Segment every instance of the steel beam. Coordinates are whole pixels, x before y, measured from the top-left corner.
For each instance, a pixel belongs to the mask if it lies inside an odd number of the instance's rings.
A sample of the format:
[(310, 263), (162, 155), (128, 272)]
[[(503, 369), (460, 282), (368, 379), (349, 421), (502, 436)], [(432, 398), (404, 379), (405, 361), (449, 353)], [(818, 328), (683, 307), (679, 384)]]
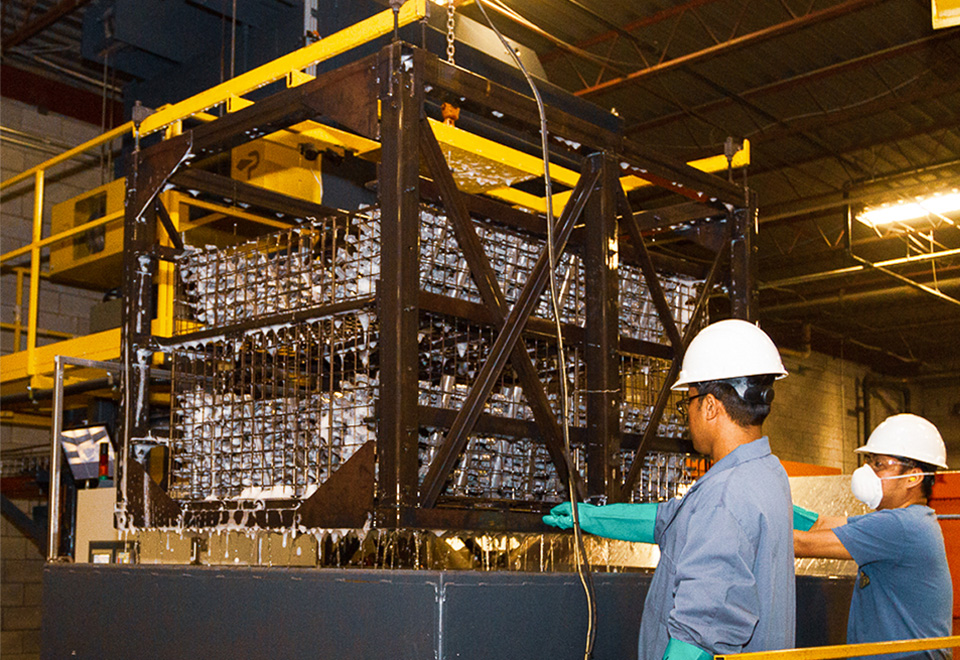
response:
[[(509, 310), (506, 300), (471, 220), (462, 196), (458, 190), (439, 145), (428, 122), (423, 121), (421, 127), (421, 153), (428, 168), (438, 186), (456, 237), (477, 287), (485, 304), (493, 317), (496, 326), (502, 330)], [(524, 393), (543, 434), (546, 446), (562, 482), (566, 484), (569, 477), (561, 431), (551, 408), (539, 376), (523, 342), (519, 341), (511, 348), (510, 361), (520, 380)], [(463, 433), (468, 436), (472, 429), (466, 426)], [(485, 397), (477, 402), (482, 407), (486, 401)]]
[[(137, 473), (132, 456), (132, 439), (146, 435), (149, 429), (149, 375), (152, 352), (151, 325), (154, 280), (157, 270), (157, 259), (151, 255), (157, 238), (155, 214), (150, 213), (159, 192), (191, 152), (191, 135), (185, 134), (133, 154), (127, 175), (123, 242), (123, 303), (121, 317), (121, 355), (122, 365), (120, 383), (122, 410), (119, 426), (120, 446), (116, 463), (119, 504), (131, 516), (126, 522), (141, 520), (151, 503), (143, 493), (143, 488), (136, 489)], [(138, 492), (134, 493), (129, 489), (132, 484)]]
[[(388, 527), (401, 525), (401, 511), (415, 504), (417, 497), (419, 421), (417, 415), (418, 392), (419, 260), (419, 136), (423, 97), (422, 73), (423, 55), (421, 51), (410, 52), (398, 42), (381, 50), (379, 67), (382, 153), (379, 175), (379, 194), (381, 209), (381, 277), (378, 284), (378, 316), (380, 320), (380, 382), (378, 434), (379, 523)], [(407, 71), (406, 58), (412, 63), (412, 71)]]
[[(207, 171), (194, 169), (188, 169), (175, 173), (170, 179), (171, 183), (183, 190), (196, 190), (227, 199), (238, 204), (246, 204), (269, 213), (275, 220), (280, 212), (291, 225), (297, 221), (311, 217), (320, 218), (347, 215), (342, 211), (315, 203)], [(223, 209), (227, 214), (230, 209)]]
[(612, 90), (629, 83), (635, 83), (646, 80), (667, 71), (697, 63), (749, 46), (777, 37), (787, 35), (818, 23), (834, 19), (877, 3), (879, 0), (848, 0), (839, 4), (772, 26), (739, 37), (735, 37), (710, 47), (667, 60), (623, 76), (602, 82), (575, 92), (577, 96), (591, 96), (600, 92)]
[(753, 322), (757, 320), (759, 307), (757, 283), (758, 279), (756, 248), (757, 220), (756, 193), (748, 189), (747, 194), (748, 205), (744, 208), (733, 211), (729, 220), (732, 228), (731, 249), (730, 295), (733, 317)]
[[(955, 39), (955, 34), (948, 32), (924, 37), (865, 55), (829, 65), (821, 68), (747, 90), (736, 95), (742, 99), (750, 99), (774, 93), (792, 90), (800, 86), (852, 70), (855, 71), (892, 58), (910, 54)], [(691, 112), (698, 114), (715, 111), (737, 103), (735, 99), (726, 96), (692, 108), (687, 112), (678, 112), (651, 120), (629, 126), (624, 130), (627, 135), (654, 129), (671, 123), (689, 118)]]
[(92, 0), (62, 0), (36, 19), (20, 27), (16, 32), (4, 38), (4, 42), (2, 46), (2, 51), (5, 55), (9, 50), (21, 44), (55, 23), (65, 16), (89, 3)]
[(592, 169), (601, 173), (597, 185), (584, 209), (585, 240), (584, 253), (586, 324), (585, 333), (586, 388), (587, 458), (587, 496), (604, 496), (610, 501), (618, 500), (621, 477), (619, 467), (621, 437), (620, 420), (620, 405), (622, 398), (620, 378), (619, 323), (619, 244), (617, 220), (617, 193), (620, 189), (616, 162), (606, 154), (594, 154), (588, 158)]
[(720, 266), (728, 252), (730, 244), (726, 239), (716, 255), (682, 337), (681, 346), (666, 376), (642, 438), (637, 446), (633, 461), (625, 478), (621, 493), (631, 493), (640, 475), (643, 464), (642, 455), (649, 441), (656, 436), (656, 431), (670, 395), (671, 387), (679, 372), (684, 352), (698, 329), (701, 316), (705, 310), (707, 300), (720, 271)]
[(678, 360), (681, 354), (682, 341), (676, 324), (662, 288), (660, 284), (658, 275), (645, 244), (642, 234), (625, 194), (620, 194), (617, 199), (622, 214), (621, 224), (626, 230), (637, 256), (644, 279), (661, 322), (673, 349), (673, 358)]
[(364, 136), (373, 139), (377, 133), (376, 101), (377, 97), (377, 55), (375, 54), (324, 74), (302, 85), (282, 91), (210, 123), (193, 129), (195, 153), (199, 159), (213, 155), (318, 116), (325, 116)]
[[(457, 421), (438, 449), (421, 489), (421, 505), (429, 507), (434, 504), (443, 487), (445, 478), (453, 468), (457, 457), (466, 445), (468, 434), (517, 342), (524, 326), (546, 287), (549, 274), (547, 252), (544, 248), (509, 315), (471, 389), (458, 415)], [(599, 176), (599, 172), (593, 172), (589, 175), (582, 176), (570, 201), (559, 219), (554, 248), (556, 254), (562, 254), (575, 224)]]
[[(478, 324), (497, 325), (496, 316), (484, 305), (428, 292), (421, 291), (419, 295), (419, 306), (421, 310), (457, 317)], [(671, 360), (674, 354), (672, 347), (658, 343), (630, 337), (619, 337), (620, 353), (629, 355), (654, 357)], [(556, 338), (555, 324), (545, 319), (530, 317), (524, 330), (524, 335), (539, 338)], [(563, 339), (567, 343), (583, 347), (585, 340), (585, 330), (576, 324), (563, 323), (562, 328)]]

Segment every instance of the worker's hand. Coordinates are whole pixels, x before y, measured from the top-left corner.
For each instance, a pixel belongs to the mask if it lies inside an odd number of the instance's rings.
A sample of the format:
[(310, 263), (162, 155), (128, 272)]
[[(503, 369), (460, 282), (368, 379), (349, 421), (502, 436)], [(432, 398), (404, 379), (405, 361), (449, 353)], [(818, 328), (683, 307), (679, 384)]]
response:
[(818, 520), (819, 514), (815, 512), (793, 504), (793, 529), (800, 531), (809, 531)]
[(664, 653), (662, 660), (712, 660), (713, 656), (706, 651), (690, 643), (674, 639), (670, 639)]
[[(571, 529), (573, 526), (572, 506), (570, 502), (564, 502), (552, 508), (549, 515), (545, 515), (542, 519), (545, 524), (562, 529)], [(578, 504), (578, 510), (581, 526), (583, 522), (584, 512), (590, 508), (598, 508), (594, 505), (586, 504)]]
[[(589, 533), (609, 538), (638, 542), (653, 543), (658, 503), (634, 504), (612, 504), (601, 506), (580, 503), (577, 510), (581, 529)], [(564, 502), (552, 509), (549, 515), (543, 517), (544, 523), (562, 529), (569, 529), (573, 527), (572, 505), (568, 502)]]

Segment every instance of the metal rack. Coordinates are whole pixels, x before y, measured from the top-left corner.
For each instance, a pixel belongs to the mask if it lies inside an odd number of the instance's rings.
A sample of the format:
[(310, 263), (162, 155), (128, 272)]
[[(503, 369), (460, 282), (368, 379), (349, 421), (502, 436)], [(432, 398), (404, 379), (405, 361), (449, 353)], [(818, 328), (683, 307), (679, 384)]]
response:
[[(555, 332), (547, 292), (545, 218), (459, 189), (428, 116), (433, 98), (455, 94), (476, 116), (494, 110), (516, 130), (536, 131), (536, 105), (529, 97), (441, 61), (425, 51), (397, 42), (380, 52), (136, 153), (126, 183), (122, 470), (131, 462), (130, 447), (149, 434), (150, 385), (143, 375), (157, 353), (170, 363), (170, 472), (169, 489), (150, 488), (140, 502), (121, 480), (120, 506), (130, 527), (253, 525), (264, 527), (348, 527), (541, 530), (540, 512), (565, 496), (569, 470), (580, 496), (601, 495), (612, 501), (677, 495), (648, 485), (652, 474), (680, 485), (693, 474), (686, 458), (650, 459), (649, 451), (687, 452), (670, 391), (685, 346), (706, 320), (708, 297), (725, 290), (734, 316), (752, 318), (754, 308), (751, 253), (754, 211), (749, 191), (689, 167), (667, 162), (625, 139), (620, 131), (579, 116), (576, 101), (547, 108), (552, 132), (581, 149), (556, 148), (580, 168), (555, 227), (562, 330), (567, 349), (572, 462), (563, 456)], [(203, 165), (206, 158), (301, 121), (329, 121), (379, 145), (378, 205), (351, 214), (222, 177)], [(234, 247), (192, 248), (181, 241), (157, 193), (170, 185), (291, 222), (291, 226)], [(151, 281), (163, 261), (173, 264), (178, 284), (172, 337), (150, 334)], [(634, 207), (619, 178), (638, 175), (662, 189), (667, 214)], [(644, 235), (673, 236), (693, 257), (649, 251)], [(169, 236), (172, 248), (158, 245), (158, 226)]]

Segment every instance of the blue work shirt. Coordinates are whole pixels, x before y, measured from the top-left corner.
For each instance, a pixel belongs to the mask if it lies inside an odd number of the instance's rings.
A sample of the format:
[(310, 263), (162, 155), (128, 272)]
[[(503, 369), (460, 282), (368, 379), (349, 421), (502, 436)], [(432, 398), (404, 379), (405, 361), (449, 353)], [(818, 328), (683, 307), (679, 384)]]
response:
[[(950, 636), (952, 626), (952, 585), (941, 528), (932, 509), (921, 504), (903, 508), (877, 511), (849, 518), (847, 524), (832, 529), (860, 569), (852, 597), (848, 622), (847, 643), (859, 643)], [(888, 654), (871, 658), (908, 658), (941, 659), (951, 657), (949, 650), (932, 650), (907, 654)]]
[(683, 498), (659, 504), (654, 538), (662, 553), (646, 599), (640, 627), (639, 660), (661, 660), (669, 638), (691, 643), (714, 655), (790, 648), (794, 647), (796, 607), (791, 495), (787, 475), (777, 458), (772, 455), (767, 437), (742, 445), (716, 463), (693, 485)]

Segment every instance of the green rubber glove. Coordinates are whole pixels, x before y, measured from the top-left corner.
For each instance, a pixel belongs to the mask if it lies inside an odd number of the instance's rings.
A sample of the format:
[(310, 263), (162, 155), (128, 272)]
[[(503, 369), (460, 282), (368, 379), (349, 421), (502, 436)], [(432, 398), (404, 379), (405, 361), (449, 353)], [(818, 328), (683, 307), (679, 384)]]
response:
[(815, 512), (793, 504), (793, 529), (801, 531), (809, 531), (819, 517), (819, 514)]
[[(653, 543), (658, 503), (642, 503), (638, 504), (622, 503), (602, 506), (580, 503), (578, 507), (580, 526), (586, 532), (603, 537), (638, 542)], [(562, 529), (569, 529), (573, 527), (572, 507), (569, 502), (565, 502), (551, 509), (550, 514), (543, 517), (543, 523)]]
[(670, 639), (664, 653), (662, 660), (711, 660), (714, 656), (694, 645), (689, 643), (674, 639)]

